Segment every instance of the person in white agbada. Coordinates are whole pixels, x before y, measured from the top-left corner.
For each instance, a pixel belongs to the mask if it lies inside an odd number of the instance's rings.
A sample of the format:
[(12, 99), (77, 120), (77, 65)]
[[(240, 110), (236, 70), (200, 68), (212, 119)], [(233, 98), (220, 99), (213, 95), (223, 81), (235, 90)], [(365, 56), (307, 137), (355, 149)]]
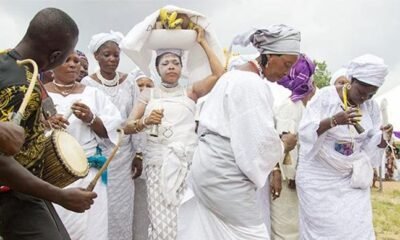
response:
[[(50, 119), (53, 128), (65, 128), (82, 146), (89, 160), (90, 168), (89, 173), (85, 178), (78, 180), (67, 187), (75, 187), (86, 188), (97, 173), (102, 164), (96, 154), (99, 143), (102, 139), (106, 138), (115, 143), (117, 139), (117, 128), (121, 125), (122, 121), (119, 111), (112, 103), (107, 96), (97, 89), (87, 86), (75, 81), (79, 74), (80, 66), (80, 60), (77, 53), (71, 53), (64, 64), (54, 69), (54, 81), (46, 84), (45, 87), (56, 106), (58, 115)], [(94, 190), (98, 195), (91, 209), (83, 213), (75, 213), (67, 210), (55, 204), (55, 207), (71, 238), (75, 240), (93, 240), (91, 239), (105, 240), (109, 239), (108, 236), (107, 186), (104, 180), (99, 180)], [(70, 117), (64, 116), (70, 112)]]
[[(270, 199), (271, 235), (272, 240), (284, 239), (287, 240), (299, 240), (298, 198), (295, 186), (295, 177), (297, 164), (299, 144), (291, 151), (284, 154), (284, 158), (280, 159), (279, 164), (279, 168), (273, 170), (270, 176), (271, 180), (271, 187), (272, 199)], [(275, 112), (275, 119), (276, 129), (280, 135), (288, 132), (297, 134), (299, 123), (302, 117), (303, 112), (308, 101), (312, 98), (315, 93), (316, 88), (313, 81), (312, 75), (314, 75), (315, 65), (306, 55), (301, 55), (290, 71), (291, 72), (277, 83), (292, 91), (291, 95), (279, 106)]]
[[(381, 58), (367, 54), (354, 59), (349, 63), (347, 74), (352, 83), (341, 86), (332, 86), (323, 88), (308, 104), (304, 113), (299, 129), (300, 150), (298, 167), (296, 175), (296, 183), (300, 206), (300, 239), (340, 239), (368, 240), (375, 239), (373, 226), (370, 193), (373, 172), (372, 167), (380, 164), (386, 143), (382, 134), (379, 107), (372, 97), (383, 83), (387, 72), (387, 67)], [(382, 128), (390, 137), (393, 129), (390, 124)], [(357, 123), (363, 127), (364, 131), (356, 130)]]
[[(132, 239), (132, 231), (134, 207), (134, 182), (132, 178), (136, 178), (140, 176), (142, 171), (142, 163), (141, 158), (135, 158), (135, 152), (141, 152), (141, 146), (134, 146), (131, 136), (125, 136), (118, 152), (108, 168), (108, 182), (107, 189), (109, 196), (108, 209), (109, 207), (109, 239), (118, 240)], [(93, 36), (89, 44), (89, 48), (98, 62), (100, 69), (95, 73), (82, 79), (82, 83), (99, 89), (109, 96), (111, 100), (119, 110), (124, 121), (127, 119), (134, 106), (135, 101), (139, 95), (139, 89), (136, 84), (132, 75), (125, 74), (117, 71), (120, 58), (120, 52), (119, 43), (123, 37), (121, 33), (111, 31), (110, 33), (100, 33)], [(109, 156), (114, 146), (111, 142), (105, 141), (104, 146), (106, 155)]]
[(210, 93), (200, 115), (199, 133), (201, 138), (193, 159), (189, 183), (194, 196), (186, 196), (186, 202), (181, 206), (179, 214), (179, 228), (178, 240), (188, 239), (195, 240), (205, 239), (210, 240), (263, 240), (270, 239), (263, 217), (263, 213), (257, 198), (256, 190), (264, 186), (269, 174), (283, 154), (284, 148), (287, 152), (295, 147), (296, 138), (294, 134), (283, 135), (283, 143), (274, 127), (273, 113), (272, 108), (273, 98), (266, 80), (274, 82), (287, 75), (291, 67), (297, 60), (300, 49), (300, 32), (286, 25), (274, 25), (264, 29), (256, 30), (250, 37), (245, 39), (244, 44), (252, 43), (255, 48), (259, 51), (260, 55), (257, 59), (249, 61), (235, 70), (230, 71), (224, 74)]
[(128, 134), (135, 134), (147, 128), (148, 138), (144, 155), (150, 222), (148, 236), (150, 240), (175, 240), (177, 235), (177, 221), (178, 207), (186, 190), (185, 180), (189, 169), (194, 149), (198, 141), (195, 131), (195, 106), (197, 99), (207, 94), (213, 87), (224, 71), (223, 67), (216, 55), (206, 41), (203, 29), (197, 27), (197, 41), (201, 46), (208, 57), (209, 64), (212, 74), (186, 88), (179, 85), (182, 69), (182, 51), (177, 49), (161, 49), (157, 51), (156, 66), (157, 71), (161, 78), (161, 84), (153, 89), (145, 89), (127, 122), (124, 132)]

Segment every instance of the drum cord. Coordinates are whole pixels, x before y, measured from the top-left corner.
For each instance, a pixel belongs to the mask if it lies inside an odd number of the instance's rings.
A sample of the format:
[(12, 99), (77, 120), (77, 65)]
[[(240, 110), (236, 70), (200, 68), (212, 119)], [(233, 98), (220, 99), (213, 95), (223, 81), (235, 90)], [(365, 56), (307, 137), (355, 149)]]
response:
[(92, 192), (95, 186), (102, 174), (107, 168), (112, 159), (114, 158), (116, 154), (119, 149), (123, 139), (124, 133), (123, 129), (117, 129), (117, 131), (119, 134), (117, 142), (111, 154), (103, 165), (96, 174), (95, 176), (86, 189), (87, 190)]

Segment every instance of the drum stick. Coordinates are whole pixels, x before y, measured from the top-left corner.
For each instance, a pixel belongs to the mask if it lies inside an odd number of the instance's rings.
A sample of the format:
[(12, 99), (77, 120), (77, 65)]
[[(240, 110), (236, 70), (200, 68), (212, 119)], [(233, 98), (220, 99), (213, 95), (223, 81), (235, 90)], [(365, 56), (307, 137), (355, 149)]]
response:
[(95, 176), (86, 189), (87, 190), (92, 192), (101, 175), (107, 168), (112, 159), (114, 158), (117, 152), (118, 151), (124, 135), (124, 133), (123, 129), (118, 129), (117, 132), (119, 133), (118, 140), (111, 154), (104, 164), (99, 170)]
[(17, 124), (18, 125), (20, 125), (22, 119), (26, 108), (33, 92), (38, 76), (38, 67), (36, 63), (31, 59), (26, 59), (24, 60), (18, 60), (16, 61), (17, 65), (21, 65), (30, 64), (33, 66), (33, 72), (28, 89), (26, 93), (18, 111), (11, 116), (11, 121)]

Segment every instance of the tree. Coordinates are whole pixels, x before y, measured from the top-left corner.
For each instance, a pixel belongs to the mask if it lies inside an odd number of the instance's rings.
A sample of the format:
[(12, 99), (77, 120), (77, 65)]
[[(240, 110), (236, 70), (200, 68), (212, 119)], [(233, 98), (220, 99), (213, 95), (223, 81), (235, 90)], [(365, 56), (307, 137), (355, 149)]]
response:
[(331, 73), (327, 70), (327, 65), (325, 61), (320, 62), (315, 60), (314, 61), (314, 65), (315, 63), (316, 67), (314, 75), (314, 81), (317, 87), (320, 88), (327, 86), (330, 84)]

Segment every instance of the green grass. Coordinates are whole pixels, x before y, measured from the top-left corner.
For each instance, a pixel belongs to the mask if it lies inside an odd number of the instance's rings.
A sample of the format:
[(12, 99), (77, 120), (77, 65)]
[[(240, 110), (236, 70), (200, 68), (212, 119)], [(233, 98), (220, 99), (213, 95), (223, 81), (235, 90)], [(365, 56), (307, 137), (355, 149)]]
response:
[(384, 185), (384, 192), (379, 192), (375, 190), (372, 191), (373, 219), (376, 235), (378, 240), (400, 240), (400, 183), (391, 183), (395, 186), (388, 187), (386, 190)]

